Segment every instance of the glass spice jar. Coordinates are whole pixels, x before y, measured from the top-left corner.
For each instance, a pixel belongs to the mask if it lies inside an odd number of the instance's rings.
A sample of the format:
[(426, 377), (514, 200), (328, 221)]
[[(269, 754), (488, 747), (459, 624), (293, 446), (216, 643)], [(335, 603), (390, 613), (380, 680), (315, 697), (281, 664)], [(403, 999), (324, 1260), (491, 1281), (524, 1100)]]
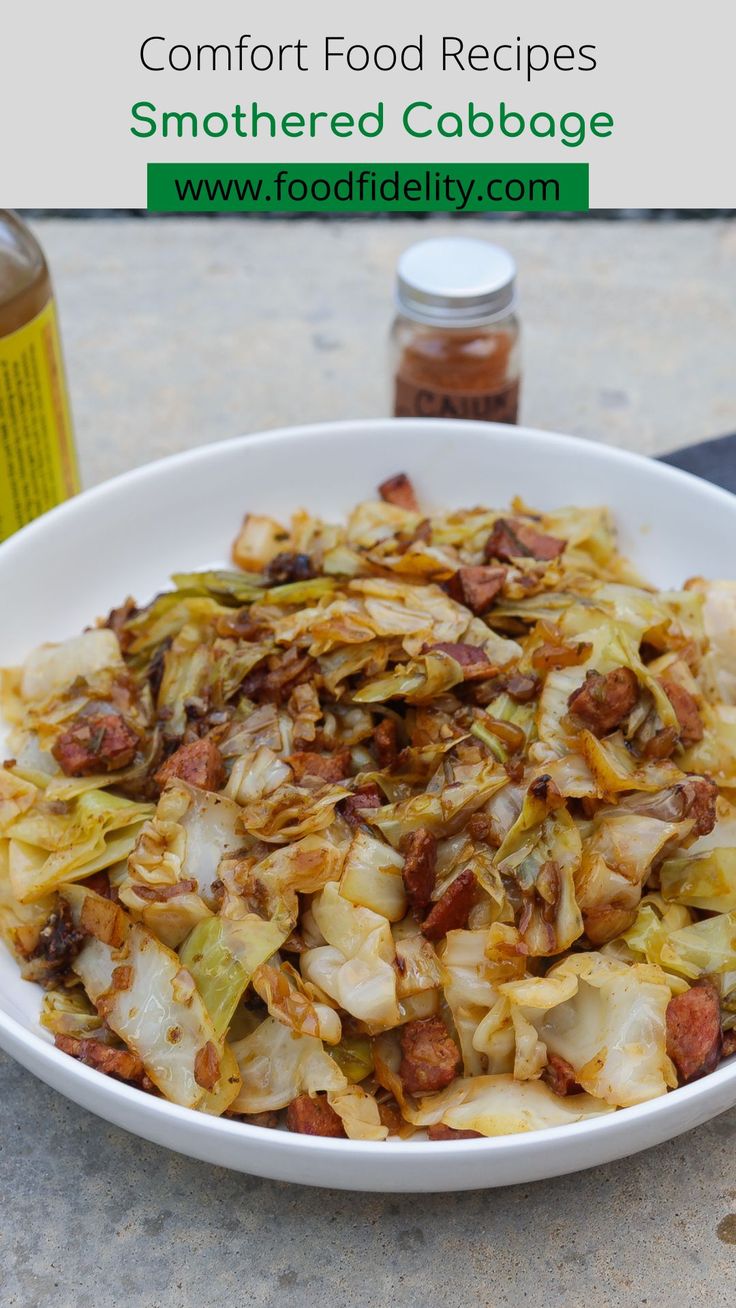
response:
[(481, 239), (444, 238), (422, 241), (408, 248), (399, 259), (396, 284), (397, 315), (392, 330), (394, 416), (468, 419), (511, 423), (517, 422), (520, 384), (519, 324), (514, 312), (516, 267), (513, 259), (504, 249)]

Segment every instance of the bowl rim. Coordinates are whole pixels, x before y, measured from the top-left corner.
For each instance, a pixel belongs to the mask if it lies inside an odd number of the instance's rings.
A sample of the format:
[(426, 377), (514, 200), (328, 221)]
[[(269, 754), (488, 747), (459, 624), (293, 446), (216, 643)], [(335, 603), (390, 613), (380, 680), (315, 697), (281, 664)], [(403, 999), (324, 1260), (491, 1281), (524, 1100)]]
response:
[[(655, 1117), (664, 1127), (669, 1117), (682, 1117), (681, 1109), (717, 1095), (718, 1087), (736, 1083), (736, 1056), (705, 1077), (644, 1102), (574, 1122), (530, 1131), (477, 1139), (440, 1141), (413, 1140), (361, 1141), (302, 1135), (208, 1115), (141, 1092), (138, 1088), (104, 1075), (57, 1050), (47, 1034), (27, 1028), (0, 1005), (0, 1031), (7, 1037), (7, 1051), (27, 1067), (62, 1068), (66, 1082), (88, 1088), (92, 1097), (100, 1100), (100, 1109), (93, 1108), (86, 1094), (83, 1102), (104, 1117), (103, 1101), (115, 1101), (159, 1121), (194, 1127), (200, 1137), (263, 1143), (265, 1136), (276, 1151), (296, 1156), (325, 1154), (357, 1161), (389, 1152), (392, 1160), (437, 1158), (438, 1145), (446, 1155), (462, 1158), (480, 1152), (505, 1158), (552, 1147), (558, 1150), (604, 1135), (611, 1143), (645, 1120)], [(223, 453), (324, 436), (355, 438), (382, 430), (423, 431), (429, 426), (447, 430), (446, 434), (509, 437), (509, 427), (503, 424), (442, 419), (363, 418), (281, 427), (204, 444), (142, 464), (91, 487), (33, 521), (0, 544), (0, 566), (6, 566), (28, 541), (40, 540), (56, 524), (73, 518), (81, 505), (114, 497), (146, 480), (164, 475), (168, 469), (207, 462)], [(566, 452), (583, 449), (603, 466), (613, 461), (636, 470), (645, 465), (663, 484), (697, 486), (697, 494), (736, 509), (736, 495), (688, 472), (635, 452), (580, 437), (521, 426), (510, 429), (514, 438), (533, 446), (539, 442)], [(59, 1092), (55, 1077), (48, 1083)], [(691, 1111), (692, 1126), (700, 1119)], [(185, 1150), (185, 1142), (171, 1146)]]
[(656, 470), (656, 477), (664, 483), (697, 486), (698, 493), (720, 503), (733, 505), (736, 495), (681, 468), (659, 461), (654, 457), (581, 436), (568, 435), (534, 427), (457, 419), (417, 418), (361, 418), (346, 420), (335, 420), (283, 427), (243, 434), (186, 449), (143, 463), (93, 485), (49, 510), (17, 531), (0, 544), (0, 561), (4, 561), (31, 538), (45, 534), (50, 525), (75, 514), (81, 505), (115, 496), (120, 488), (134, 488), (139, 482), (161, 475), (172, 466), (182, 467), (208, 461), (219, 454), (295, 440), (308, 441), (316, 436), (351, 437), (366, 435), (382, 429), (420, 432), (429, 427), (457, 436), (463, 431), (480, 437), (491, 435), (507, 437), (511, 430), (513, 437), (531, 446), (540, 442), (564, 452), (577, 448), (604, 465), (613, 461), (635, 470), (644, 467)]

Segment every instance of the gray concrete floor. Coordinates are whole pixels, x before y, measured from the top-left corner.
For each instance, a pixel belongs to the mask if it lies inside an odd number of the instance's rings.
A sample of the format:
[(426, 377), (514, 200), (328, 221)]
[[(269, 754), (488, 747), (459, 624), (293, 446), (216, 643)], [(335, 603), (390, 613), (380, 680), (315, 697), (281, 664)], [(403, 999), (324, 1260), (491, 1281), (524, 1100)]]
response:
[[(34, 224), (48, 252), (58, 290), (83, 469), (88, 484), (175, 450), (276, 425), (383, 414), (388, 411), (387, 346), (394, 264), (402, 247), (430, 233), (426, 223), (236, 221), (177, 218), (166, 220), (45, 220)], [(507, 245), (518, 260), (525, 363), (521, 418), (524, 422), (655, 454), (736, 429), (736, 220), (702, 223), (455, 223), (450, 231), (484, 235)], [(432, 236), (446, 229), (445, 223), (431, 223)]]
[[(527, 1187), (454, 1196), (368, 1196), (297, 1188), (216, 1170), (147, 1144), (85, 1113), (0, 1054), (0, 1305), (4, 1308), (180, 1308), (420, 1305), (424, 1308), (539, 1306), (732, 1305), (736, 1300), (736, 1110), (665, 1146), (595, 1171)], [(84, 474), (88, 484), (177, 449), (271, 425), (385, 412), (384, 357), (393, 262), (400, 248), (428, 230), (420, 224), (163, 221), (53, 221), (37, 222), (57, 283)], [(512, 247), (520, 266), (526, 357), (524, 421), (654, 453), (736, 428), (736, 223), (670, 224), (493, 224), (492, 236)]]

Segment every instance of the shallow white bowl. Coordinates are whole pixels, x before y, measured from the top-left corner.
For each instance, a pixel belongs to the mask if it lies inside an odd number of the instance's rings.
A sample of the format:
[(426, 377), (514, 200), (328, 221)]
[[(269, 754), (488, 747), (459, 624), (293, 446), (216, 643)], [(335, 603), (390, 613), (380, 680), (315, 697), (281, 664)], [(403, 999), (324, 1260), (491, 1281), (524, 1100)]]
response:
[[(273, 432), (201, 448), (139, 469), (92, 490), (41, 518), (0, 547), (0, 593), (3, 603), (0, 666), (20, 661), (35, 644), (73, 634), (131, 593), (141, 602), (166, 585), (170, 574), (223, 561), (245, 510), (285, 515), (300, 505), (326, 516), (339, 517), (390, 474), (408, 471), (426, 504), (505, 506), (515, 493), (537, 508), (605, 502), (617, 514), (622, 548), (655, 584), (676, 585), (693, 575), (735, 576), (736, 497), (675, 469), (615, 449), (542, 432), (483, 424), (376, 420)], [(159, 1144), (212, 1163), (281, 1180), (353, 1189), (396, 1192), (458, 1190), (532, 1181), (600, 1164), (652, 1146), (702, 1123), (736, 1103), (736, 1061), (703, 1079), (649, 1103), (573, 1125), (495, 1139), (437, 1143), (408, 1141), (378, 1144), (307, 1137), (238, 1124), (180, 1108), (99, 1074), (57, 1051), (37, 1023), (40, 991), (20, 978), (15, 961), (0, 947), (0, 1043), (18, 1061), (73, 1100), (110, 1121)]]

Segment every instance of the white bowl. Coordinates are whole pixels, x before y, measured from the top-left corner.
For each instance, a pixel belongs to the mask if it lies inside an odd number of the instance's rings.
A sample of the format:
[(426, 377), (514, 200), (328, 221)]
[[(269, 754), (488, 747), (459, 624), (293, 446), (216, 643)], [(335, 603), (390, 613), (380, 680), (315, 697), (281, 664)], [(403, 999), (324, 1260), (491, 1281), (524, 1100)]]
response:
[[(0, 666), (19, 661), (36, 643), (71, 635), (131, 593), (142, 602), (167, 584), (169, 575), (222, 561), (246, 509), (282, 515), (301, 505), (326, 516), (340, 516), (390, 474), (403, 470), (410, 474), (425, 503), (505, 506), (515, 493), (537, 507), (606, 502), (618, 518), (622, 548), (656, 584), (677, 585), (691, 575), (733, 576), (735, 566), (736, 497), (677, 470), (616, 449), (542, 432), (483, 424), (376, 420), (273, 432), (209, 446), (143, 467), (89, 491), (41, 518), (0, 547), (0, 591), (3, 601)], [(569, 1126), (500, 1138), (452, 1142), (354, 1142), (288, 1134), (214, 1118), (172, 1105), (97, 1073), (56, 1050), (38, 1022), (40, 991), (20, 978), (15, 962), (5, 949), (0, 950), (0, 1045), (36, 1075), (96, 1114), (147, 1139), (202, 1160), (275, 1179), (352, 1189), (387, 1191), (449, 1191), (533, 1181), (600, 1164), (654, 1145), (702, 1123), (736, 1103), (736, 1064), (732, 1061), (698, 1082), (640, 1106)]]

